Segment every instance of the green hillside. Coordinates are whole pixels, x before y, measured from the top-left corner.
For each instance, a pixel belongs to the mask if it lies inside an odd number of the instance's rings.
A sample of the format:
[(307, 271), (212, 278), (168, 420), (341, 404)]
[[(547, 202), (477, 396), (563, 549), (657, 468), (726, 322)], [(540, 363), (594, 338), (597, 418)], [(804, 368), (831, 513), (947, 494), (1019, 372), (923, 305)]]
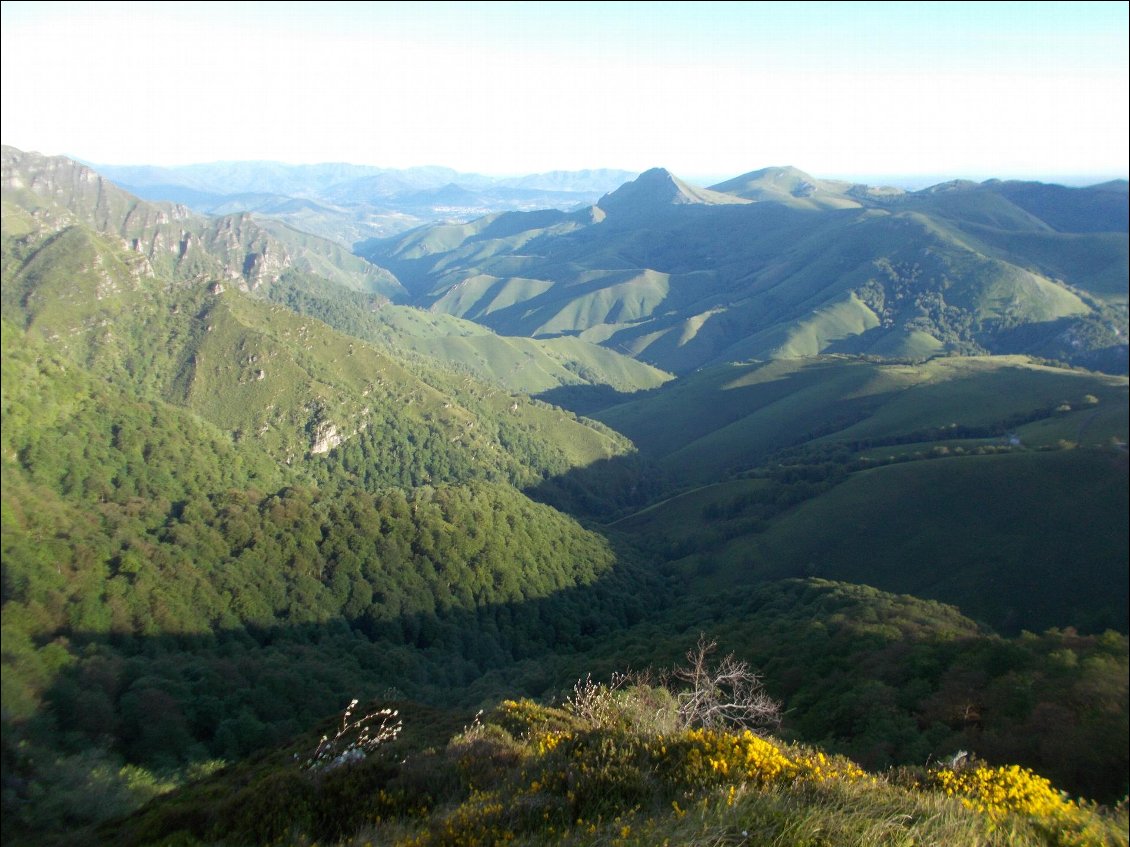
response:
[[(502, 483), (442, 484), (439, 473), (483, 475), (469, 455), (457, 462), (446, 440), (413, 442), (412, 426), (399, 422), (399, 448), (416, 447), (416, 455), (393, 454), (408, 470), (359, 468), (347, 450), (320, 460), (281, 461), (254, 439), (237, 440), (189, 411), (116, 387), (6, 323), (4, 330), (3, 522), (5, 771), (22, 786), (5, 789), (5, 818), (60, 831), (131, 807), (159, 785), (177, 781), (208, 759), (235, 760), (292, 734), (336, 708), (338, 691), (359, 685), (371, 697), (391, 687), (422, 697), (446, 699), (449, 691), (508, 661), (592, 638), (641, 614), (638, 602), (627, 602), (626, 581), (659, 598), (662, 588), (601, 538)], [(416, 461), (436, 484), (407, 489), (386, 487), (413, 468)], [(100, 784), (105, 807), (67, 789), (74, 780)], [(528, 420), (542, 427), (549, 421), (541, 409)], [(533, 433), (519, 453), (534, 456)]]
[(1126, 534), (1120, 526), (1127, 507), (1125, 455), (1108, 451), (1080, 450), (1043, 453), (950, 456), (901, 463), (829, 478), (784, 483), (783, 477), (735, 482), (697, 489), (616, 524), (618, 530), (639, 535), (656, 547), (683, 554), (680, 566), (706, 587), (803, 575), (815, 575), (943, 601), (1003, 632), (1071, 625), (1083, 631), (1127, 630)]
[[(661, 586), (602, 538), (512, 488), (629, 452), (629, 442), (602, 426), (422, 355), (408, 357), (247, 293), (220, 270), (200, 281), (153, 262), (111, 233), (94, 230), (100, 208), (114, 222), (120, 194), (102, 185), (91, 208), (71, 194), (66, 208), (33, 191), (5, 191), (3, 290), (3, 474), (5, 820), (56, 833), (126, 809), (219, 756), (234, 760), (291, 735), (337, 707), (336, 693), (364, 674), (369, 697), (390, 687), (435, 700), (498, 665), (596, 636), (640, 613), (623, 584)], [(630, 362), (618, 371), (613, 356), (600, 355), (625, 386), (642, 373), (655, 385), (663, 376)], [(53, 159), (47, 185), (99, 185), (82, 168), (72, 182)], [(272, 285), (314, 277), (297, 260)], [(225, 253), (204, 244), (202, 268), (222, 268)], [(75, 781), (101, 785), (103, 804), (69, 788)], [(339, 283), (322, 278), (313, 289), (332, 292)]]
[(921, 365), (884, 363), (839, 356), (731, 365), (703, 371), (596, 413), (600, 420), (631, 438), (646, 455), (660, 461), (672, 474), (689, 484), (709, 482), (727, 473), (757, 467), (778, 450), (805, 444), (850, 444), (855, 450), (871, 442), (928, 442), (964, 437), (974, 444), (996, 445), (1011, 431), (1039, 420), (1056, 419), (1056, 426), (1035, 427), (1023, 441), (1033, 446), (1049, 446), (1061, 438), (1095, 445), (1127, 437), (1127, 379), (1042, 366), (1020, 357), (958, 357), (934, 359)]
[[(413, 372), (388, 350), (334, 331), (321, 322), (226, 289), (221, 282), (205, 286), (173, 286), (140, 268), (134, 255), (79, 226), (72, 226), (42, 243), (30, 237), (13, 245), (3, 299), (6, 317), (98, 372), (151, 396), (187, 406), (238, 439), (255, 439), (280, 459), (323, 454), (351, 440), (363, 441), (380, 455), (398, 450), (397, 442), (429, 445), (389, 467), (386, 480), (414, 484), (427, 480), (498, 476), (522, 483), (627, 451), (624, 439), (495, 387), (425, 362)], [(633, 370), (654, 380), (644, 367)], [(525, 445), (518, 453), (507, 446)]]
[(611, 525), (651, 551), (677, 560), (682, 570), (710, 586), (814, 574), (942, 600), (1007, 632), (1070, 625), (1089, 631), (1127, 628), (1125, 611), (1127, 542), (1124, 524), (1128, 422), (1125, 378), (1043, 367), (1019, 358), (940, 358), (921, 365), (896, 365), (842, 358), (740, 365), (705, 371), (596, 414), (602, 421), (632, 437), (644, 458), (657, 463), (667, 484), (658, 502)]
[(761, 538), (755, 555), (737, 571), (760, 575), (806, 572), (940, 600), (959, 606), (965, 613), (1007, 632), (1022, 627), (1036, 631), (1070, 622), (1083, 631), (1127, 630), (1126, 596), (1130, 593), (1125, 565), (1130, 551), (1118, 526), (1128, 512), (1126, 455), (1084, 449), (1054, 453), (967, 457), (887, 467), (861, 473), (774, 523)]
[(517, 393), (538, 394), (567, 386), (606, 386), (609, 390), (627, 393), (656, 387), (671, 378), (665, 372), (600, 346), (571, 338), (535, 339), (516, 336), (500, 336), (481, 325), (446, 314), (395, 305), (375, 296), (343, 290), (311, 275), (287, 273), (270, 291), (269, 298), (298, 312), (317, 318), (345, 333), (373, 343), (399, 357), (414, 352), (434, 361), (437, 365)]

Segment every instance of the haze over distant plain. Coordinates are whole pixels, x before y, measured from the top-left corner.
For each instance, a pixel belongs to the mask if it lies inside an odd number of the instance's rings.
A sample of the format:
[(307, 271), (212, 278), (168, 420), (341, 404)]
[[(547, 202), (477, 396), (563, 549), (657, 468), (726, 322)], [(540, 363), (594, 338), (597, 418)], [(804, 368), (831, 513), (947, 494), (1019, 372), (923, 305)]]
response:
[(1127, 176), (1130, 27), (1126, 3), (435, 3), (401, 4), (305, 3), (157, 4), (3, 2), (1, 122), (5, 144), (107, 164), (180, 164), (221, 160), (338, 161), (394, 167), (434, 164), (493, 175), (601, 167), (641, 171), (657, 164), (702, 183), (769, 165), (793, 164), (819, 176), (909, 182), (952, 177), (1096, 180)]

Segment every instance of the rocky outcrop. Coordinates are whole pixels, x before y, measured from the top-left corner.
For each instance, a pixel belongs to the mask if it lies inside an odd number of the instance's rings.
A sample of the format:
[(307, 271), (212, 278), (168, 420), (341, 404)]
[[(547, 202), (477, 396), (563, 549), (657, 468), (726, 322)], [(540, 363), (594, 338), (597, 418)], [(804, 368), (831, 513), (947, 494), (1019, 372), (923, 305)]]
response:
[(336, 425), (329, 421), (323, 421), (315, 430), (310, 451), (311, 455), (325, 454), (345, 440), (345, 436), (338, 432)]
[(186, 282), (229, 281), (248, 291), (275, 284), (283, 272), (292, 267), (334, 274), (338, 283), (366, 290), (396, 281), (387, 272), (363, 262), (334, 244), (300, 233), (282, 232), (293, 244), (274, 235), (245, 212), (211, 219), (193, 213), (184, 205), (148, 202), (135, 197), (87, 167), (65, 157), (52, 157), (4, 146), (0, 155), (0, 181), (5, 191), (19, 192), (24, 198), (21, 204), (42, 229), (56, 231), (78, 223), (105, 235), (115, 235), (127, 249), (145, 258), (153, 271)]

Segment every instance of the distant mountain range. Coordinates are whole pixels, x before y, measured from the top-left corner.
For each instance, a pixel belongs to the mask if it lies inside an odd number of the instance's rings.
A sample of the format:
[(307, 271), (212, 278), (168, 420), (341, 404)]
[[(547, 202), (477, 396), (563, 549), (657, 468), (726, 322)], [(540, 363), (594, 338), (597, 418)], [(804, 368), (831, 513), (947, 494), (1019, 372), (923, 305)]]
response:
[(495, 214), (464, 224), (432, 224), (401, 235), (360, 245), (359, 253), (395, 274), (415, 305), (475, 320), (505, 335), (578, 338), (598, 343), (676, 373), (726, 361), (846, 353), (920, 360), (940, 354), (1024, 353), (1119, 373), (1127, 369), (1128, 192), (1125, 180), (1082, 188), (1015, 182), (952, 182), (913, 192), (816, 179), (793, 168), (767, 168), (706, 188), (692, 187), (664, 169), (652, 169), (582, 210)]
[(393, 234), (433, 220), (464, 221), (493, 212), (553, 208), (570, 209), (590, 204), (636, 175), (632, 172), (606, 169), (550, 172), (513, 177), (497, 178), (440, 167), (389, 168), (344, 164), (291, 165), (275, 162), (222, 162), (172, 167), (89, 165), (100, 173), (143, 199), (180, 203), (202, 214), (229, 214), (242, 211), (268, 215), (302, 229), (348, 245), (364, 238)]

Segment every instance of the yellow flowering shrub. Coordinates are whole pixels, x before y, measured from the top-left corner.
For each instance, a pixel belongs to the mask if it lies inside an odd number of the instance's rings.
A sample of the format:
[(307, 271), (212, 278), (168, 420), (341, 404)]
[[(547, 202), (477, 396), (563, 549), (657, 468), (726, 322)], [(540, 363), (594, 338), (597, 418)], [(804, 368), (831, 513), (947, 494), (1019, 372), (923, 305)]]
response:
[[(733, 813), (774, 833), (782, 815), (797, 814), (800, 820), (830, 820), (844, 836), (857, 822), (836, 818), (844, 797), (866, 804), (873, 783), (878, 794), (875, 815), (887, 815), (890, 798), (903, 791), (907, 809), (915, 808), (912, 793), (944, 793), (961, 801), (972, 813), (958, 811), (941, 825), (946, 837), (921, 843), (970, 843), (962, 834), (992, 835), (985, 843), (1053, 847), (1126, 847), (1125, 825), (1064, 797), (1045, 779), (1022, 767), (943, 769), (903, 786), (869, 774), (847, 758), (798, 745), (789, 745), (746, 731), (698, 728), (661, 733), (641, 731), (637, 723), (604, 715), (601, 723), (588, 723), (567, 711), (526, 701), (506, 701), (481, 725), (457, 737), (445, 752), (445, 762), (461, 779), (450, 779), (447, 805), (436, 808), (397, 847), (468, 847), (493, 844), (558, 845), (604, 844), (608, 847), (660, 846), (676, 827), (683, 838), (698, 826), (710, 828)], [(844, 783), (864, 783), (859, 790)]]
[(819, 751), (814, 753), (798, 756), (795, 760), (798, 778), (804, 781), (816, 783), (821, 783), (834, 780), (847, 781), (874, 780), (855, 763), (850, 760), (840, 756), (830, 757)]
[(1015, 765), (992, 767), (982, 765), (974, 768), (934, 770), (930, 774), (933, 784), (950, 796), (958, 798), (968, 808), (986, 815), (996, 825), (1010, 815), (1023, 816), (1052, 844), (1058, 847), (1108, 847), (1115, 844), (1126, 844), (1125, 829), (1120, 834), (1118, 825), (1105, 819), (1096, 807), (1081, 806), (1053, 787), (1050, 781), (1028, 769)]
[(512, 842), (516, 836), (507, 825), (506, 808), (499, 794), (492, 792), (477, 793), (448, 814), (434, 821), (430, 828), (409, 839), (399, 842), (397, 847), (488, 847)]
[(941, 769), (931, 772), (932, 779), (948, 796), (957, 796), (966, 807), (983, 813), (998, 821), (1010, 813), (1039, 817), (1054, 817), (1068, 815), (1075, 809), (1075, 804), (1054, 789), (1049, 780), (1028, 769), (1015, 765), (993, 768), (982, 766), (957, 770)]
[(670, 738), (659, 737), (652, 745), (656, 769), (680, 787), (692, 789), (703, 788), (711, 785), (744, 783), (763, 788), (780, 781), (797, 781), (819, 783), (835, 780), (857, 781), (871, 778), (853, 762), (842, 757), (830, 757), (821, 752), (789, 755), (773, 742), (750, 731), (730, 732), (719, 730), (694, 729)]
[(563, 710), (538, 704), (528, 699), (503, 701), (494, 714), (490, 716), (490, 722), (498, 725), (504, 728), (517, 738), (535, 736), (549, 732), (572, 731), (582, 724), (579, 720)]
[(746, 781), (765, 786), (781, 778), (791, 778), (797, 774), (796, 765), (775, 745), (747, 730), (740, 733), (703, 729), (693, 729), (680, 734), (668, 744), (660, 743), (660, 753), (669, 765), (674, 766), (673, 776), (688, 787), (694, 788), (734, 781)]
[(573, 734), (564, 730), (550, 730), (536, 735), (534, 739), (534, 750), (537, 755), (544, 755), (556, 749), (561, 742), (569, 740)]

